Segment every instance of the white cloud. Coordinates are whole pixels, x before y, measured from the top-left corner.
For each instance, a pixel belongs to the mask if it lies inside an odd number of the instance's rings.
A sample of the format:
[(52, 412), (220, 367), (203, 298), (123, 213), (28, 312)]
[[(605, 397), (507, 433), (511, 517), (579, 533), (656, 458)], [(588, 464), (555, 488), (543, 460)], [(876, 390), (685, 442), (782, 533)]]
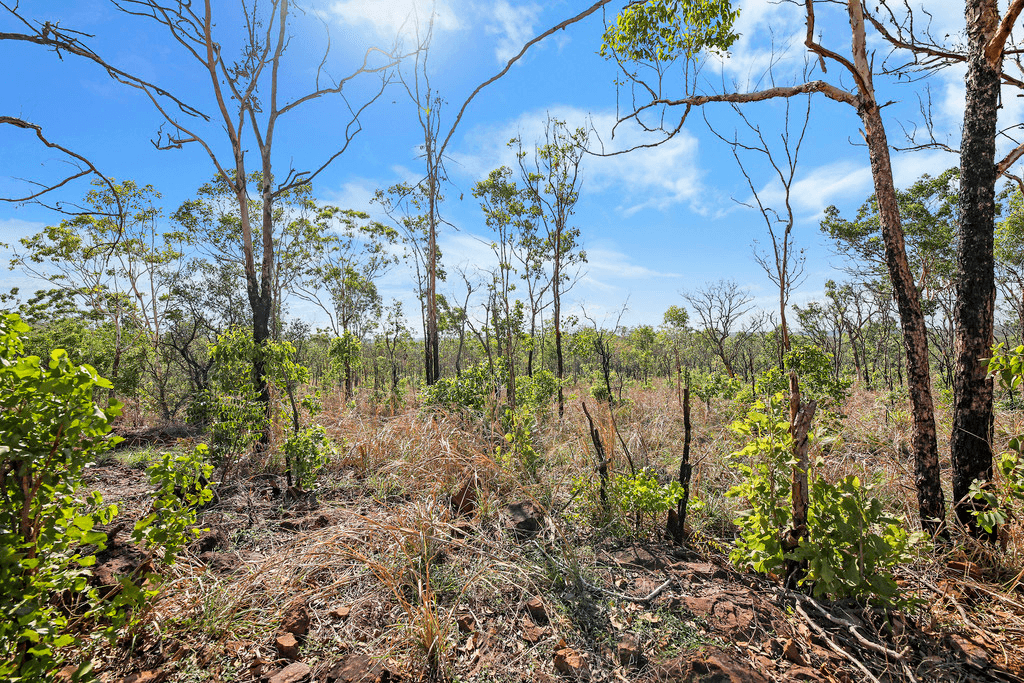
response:
[(508, 0), (499, 0), (491, 4), (484, 4), (485, 33), (498, 36), (495, 52), (498, 62), (506, 62), (518, 53), (527, 42), (536, 36), (535, 25), (542, 10), (541, 6), (533, 3), (512, 5)]
[[(592, 248), (587, 250), (587, 262), (586, 267), (587, 271), (614, 275), (618, 278), (633, 279), (672, 278), (680, 278), (680, 274), (659, 272), (631, 262), (631, 257), (622, 252), (606, 248)], [(603, 280), (607, 275), (602, 275)]]
[(337, 190), (325, 192), (322, 199), (329, 204), (345, 209), (349, 209), (371, 213), (379, 211), (379, 207), (370, 203), (380, 185), (377, 181), (365, 178), (355, 178), (348, 181)]
[[(335, 0), (327, 5), (327, 14), (345, 24), (370, 27), (380, 38), (389, 39), (397, 37), (407, 42), (415, 40), (418, 31), (422, 37), (432, 12), (434, 13), (434, 44), (438, 44), (438, 35), (471, 29), (491, 36), (497, 61), (504, 63), (519, 52), (525, 43), (535, 37), (537, 23), (544, 8), (541, 4), (498, 0), (494, 2), (477, 2), (472, 0)], [(559, 37), (556, 47), (561, 50), (567, 40)]]
[(434, 14), (434, 34), (459, 30), (464, 27), (456, 11), (449, 0), (344, 0), (337, 0), (329, 5), (327, 10), (329, 14), (347, 24), (368, 25), (380, 36), (386, 38), (400, 37), (404, 39), (414, 39), (418, 29), (422, 34), (433, 10)]
[[(609, 193), (615, 196), (613, 205), (622, 215), (629, 216), (647, 208), (664, 209), (676, 204), (688, 203), (691, 209), (702, 213), (706, 212), (707, 190), (703, 185), (698, 164), (698, 140), (684, 129), (672, 139), (658, 146), (615, 156), (588, 156), (583, 159), (583, 193)], [(607, 154), (657, 140), (632, 122), (625, 123), (612, 133), (616, 118), (612, 112), (589, 114), (582, 109), (566, 106), (555, 106), (545, 111), (533, 110), (501, 125), (478, 128), (467, 134), (461, 146), (463, 151), (450, 154), (455, 163), (451, 168), (460, 167), (475, 182), (500, 165), (517, 168), (516, 152), (507, 146), (508, 141), (519, 136), (527, 150), (543, 140), (547, 116), (564, 121), (571, 127), (593, 127), (597, 134), (592, 140), (591, 147)]]
[(781, 3), (776, 0), (745, 0), (739, 4), (740, 15), (735, 25), (735, 31), (740, 35), (727, 56), (711, 55), (712, 62), (718, 64), (726, 76), (739, 81), (738, 88), (751, 89), (766, 86), (760, 81), (772, 65), (799, 70), (804, 58), (803, 40), (805, 33), (802, 9), (790, 3)]

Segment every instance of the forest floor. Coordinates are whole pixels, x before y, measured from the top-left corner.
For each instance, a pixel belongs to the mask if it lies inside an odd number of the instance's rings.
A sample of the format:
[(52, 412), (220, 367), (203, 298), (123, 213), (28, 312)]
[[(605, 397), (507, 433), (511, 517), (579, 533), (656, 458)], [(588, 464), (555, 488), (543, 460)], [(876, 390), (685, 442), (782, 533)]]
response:
[[(234, 472), (200, 516), (203, 535), (168, 568), (156, 602), (130, 634), (95, 655), (99, 679), (108, 683), (243, 681), (262, 683), (447, 680), (456, 681), (890, 681), (1024, 681), (1024, 588), (1014, 555), (985, 553), (962, 545), (941, 555), (924, 555), (897, 575), (902, 591), (918, 604), (898, 611), (849, 602), (824, 602), (781, 588), (776, 577), (739, 572), (728, 562), (729, 510), (704, 511), (683, 547), (665, 540), (656, 521), (596, 530), (579, 516), (576, 495), (580, 475), (593, 476), (585, 464), (589, 438), (579, 416), (544, 436), (549, 474), (531, 479), (493, 458), (493, 436), (461, 418), (410, 410), (396, 416), (366, 414), (337, 406), (326, 423), (343, 448), (315, 493), (297, 494), (263, 466)], [(94, 572), (99, 583), (112, 583), (142, 558), (126, 539), (132, 522), (147, 513), (151, 495), (143, 468), (160, 442), (122, 451), (90, 470), (87, 484), (122, 510), (109, 531), (113, 539)], [(617, 429), (637, 436), (633, 457), (657, 461), (657, 452), (670, 452), (678, 422), (665, 408), (672, 395), (641, 401)], [(727, 487), (729, 472), (714, 465), (708, 455), (723, 449), (723, 437), (711, 430), (695, 441), (696, 481), (710, 509), (718, 505), (710, 492)], [(900, 458), (895, 442), (891, 453), (863, 466), (882, 470), (881, 460)]]

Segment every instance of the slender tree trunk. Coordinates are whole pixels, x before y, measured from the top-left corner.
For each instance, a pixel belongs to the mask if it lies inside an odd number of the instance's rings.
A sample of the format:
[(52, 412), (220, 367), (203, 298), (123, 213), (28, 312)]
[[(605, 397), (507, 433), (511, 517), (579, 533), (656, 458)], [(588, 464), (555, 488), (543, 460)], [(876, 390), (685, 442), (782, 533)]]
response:
[(992, 475), (993, 385), (982, 359), (990, 355), (993, 336), (995, 293), (994, 268), (994, 232), (996, 168), (995, 161), (995, 137), (1000, 88), (999, 61), (994, 65), (986, 58), (985, 47), (1000, 23), (997, 0), (968, 0), (965, 11), (968, 40), (968, 68), (966, 82), (966, 99), (961, 151), (961, 181), (959, 201), (960, 234), (957, 258), (954, 350), (955, 358), (953, 421), (951, 440), (954, 508), (959, 521), (968, 526), (976, 536), (980, 533), (972, 514), (976, 504), (969, 496), (970, 485), (976, 480), (990, 480)]
[(904, 237), (894, 184), (887, 140), (879, 108), (871, 94), (862, 94), (858, 111), (864, 126), (878, 206), (887, 267), (893, 286), (902, 327), (913, 419), (912, 441), (915, 465), (915, 481), (922, 527), (933, 535), (941, 530), (945, 517), (945, 502), (941, 484), (925, 322), (917, 290), (907, 261)]
[(556, 356), (556, 367), (558, 382), (557, 397), (559, 418), (564, 417), (564, 394), (562, 384), (564, 376), (564, 362), (562, 345), (560, 303), (560, 261), (561, 245), (560, 234), (556, 234), (555, 247), (555, 256), (553, 264), (553, 280), (552, 280), (554, 328)]
[(427, 385), (433, 385), (440, 377), (436, 287), (437, 261), (437, 246), (436, 242), (437, 226), (437, 171), (433, 159), (432, 140), (427, 135), (428, 161), (431, 165), (428, 181), (429, 223), (427, 266), (426, 336), (424, 341), (425, 351), (425, 380)]

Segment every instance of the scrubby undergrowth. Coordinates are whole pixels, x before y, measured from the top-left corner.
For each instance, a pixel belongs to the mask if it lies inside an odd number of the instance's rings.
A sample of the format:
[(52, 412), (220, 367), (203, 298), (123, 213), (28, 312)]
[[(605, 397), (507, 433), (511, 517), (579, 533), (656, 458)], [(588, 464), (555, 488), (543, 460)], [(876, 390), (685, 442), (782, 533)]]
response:
[[(528, 441), (539, 462), (525, 461), (500, 416), (491, 420), (479, 413), (411, 405), (382, 409), (327, 396), (318, 419), (338, 448), (309, 491), (288, 487), (272, 454), (239, 465), (199, 517), (205, 534), (170, 567), (159, 596), (132, 632), (97, 654), (96, 670), (107, 681), (461, 680), (465, 681), (573, 680), (710, 681), (1020, 680), (1023, 667), (1024, 599), (1021, 590), (1019, 527), (1008, 525), (1001, 548), (989, 548), (959, 536), (947, 547), (918, 552), (895, 570), (901, 600), (889, 607), (853, 600), (829, 602), (782, 589), (778, 576), (742, 572), (728, 561), (738, 531), (732, 523), (746, 502), (724, 494), (742, 478), (726, 457), (744, 444), (727, 426), (745, 412), (727, 400), (695, 404), (691, 462), (695, 463), (687, 544), (676, 546), (663, 535), (664, 515), (631, 487), (612, 488), (609, 506), (599, 504), (594, 449), (578, 398), (569, 403), (563, 421), (541, 414)], [(835, 433), (816, 442), (817, 475), (834, 482), (851, 474), (873, 488), (886, 511), (911, 527), (914, 494), (907, 413), (898, 397), (855, 390)], [(682, 412), (673, 389), (635, 389), (613, 409), (586, 399), (611, 460), (611, 476), (634, 482), (633, 470), (666, 487), (676, 476), (683, 437)], [(141, 468), (165, 446), (121, 451), (90, 472), (89, 483), (130, 518), (143, 516), (151, 503)], [(1021, 425), (1019, 413), (1002, 413), (996, 431), (1005, 442)], [(116, 539), (108, 555), (119, 558)]]

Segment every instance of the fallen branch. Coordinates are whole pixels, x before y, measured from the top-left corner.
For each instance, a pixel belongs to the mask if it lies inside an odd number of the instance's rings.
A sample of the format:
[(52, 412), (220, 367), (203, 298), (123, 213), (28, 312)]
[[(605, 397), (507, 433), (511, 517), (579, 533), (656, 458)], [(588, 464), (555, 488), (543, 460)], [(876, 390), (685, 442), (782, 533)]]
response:
[(875, 676), (873, 676), (863, 663), (833, 640), (825, 629), (816, 623), (804, 610), (801, 603), (798, 601), (795, 607), (796, 611), (803, 617), (805, 621), (832, 650), (849, 661), (861, 671), (867, 679), (875, 683), (881, 683)]

